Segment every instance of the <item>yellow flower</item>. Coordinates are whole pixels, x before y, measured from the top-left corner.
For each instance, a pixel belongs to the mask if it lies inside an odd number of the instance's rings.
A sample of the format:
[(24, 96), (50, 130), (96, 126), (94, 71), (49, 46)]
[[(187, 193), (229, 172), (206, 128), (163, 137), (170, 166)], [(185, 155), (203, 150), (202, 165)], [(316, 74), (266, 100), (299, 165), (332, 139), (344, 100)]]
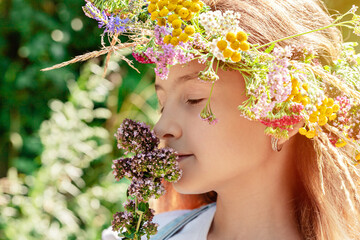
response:
[(248, 37), (246, 33), (242, 31), (239, 31), (236, 36), (236, 37), (239, 42), (247, 41)]
[(337, 116), (337, 114), (333, 113), (329, 118), (330, 121), (334, 120)]
[(155, 11), (156, 9), (157, 11), (157, 5), (152, 3), (150, 4), (149, 4), (148, 8), (148, 12), (151, 13)]
[(328, 118), (329, 117), (331, 116), (333, 112), (333, 108), (327, 108), (325, 114)]
[(334, 104), (334, 100), (332, 98), (328, 98), (328, 101), (326, 105), (329, 107), (330, 107)]
[(167, 16), (169, 12), (169, 11), (165, 6), (160, 12), (160, 16), (163, 17)]
[(299, 133), (302, 135), (306, 135), (307, 131), (306, 128), (303, 127), (299, 129)]
[(155, 21), (158, 17), (159, 16), (159, 12), (157, 11), (155, 11), (151, 13), (151, 20)]
[(183, 7), (181, 4), (179, 6), (178, 4), (174, 12), (177, 14), (179, 14), (180, 9), (184, 8)]
[(301, 102), (301, 101), (303, 97), (302, 97), (301, 93), (297, 93), (294, 98), (294, 101), (297, 102)]
[(248, 51), (250, 48), (250, 46), (248, 42), (244, 41), (240, 43), (240, 49), (244, 51)]
[(319, 120), (317, 115), (311, 114), (309, 118), (309, 120), (311, 123), (315, 123)]
[(340, 110), (340, 106), (338, 104), (334, 104), (332, 108), (333, 112), (336, 112)]
[(181, 28), (182, 21), (179, 19), (174, 19), (176, 20), (172, 21), (172, 26), (174, 29), (178, 29)]
[(296, 87), (292, 87), (292, 89), (291, 94), (295, 95), (299, 93), (299, 91), (298, 87), (294, 86)]
[(196, 3), (192, 3), (190, 9), (192, 12), (196, 13), (200, 11), (201, 9), (200, 5)]
[(224, 40), (220, 40), (219, 42), (218, 40), (217, 47), (222, 51), (227, 48), (228, 43), (226, 43), (228, 42)]
[(319, 109), (320, 114), (325, 114), (327, 108), (325, 107), (327, 106), (321, 105)]
[(232, 43), (233, 42), (236, 40), (236, 36), (235, 33), (231, 32), (228, 32), (226, 36), (226, 39), (230, 42)]
[(183, 42), (187, 42), (189, 38), (188, 34), (184, 33), (181, 33), (179, 37), (179, 40)]
[(316, 133), (315, 130), (312, 130), (308, 131), (305, 135), (306, 137), (310, 139), (315, 137)]
[(158, 5), (159, 9), (162, 9), (168, 5), (168, 1), (166, 0), (162, 0), (160, 1), (159, 1), (157, 5)]
[(168, 6), (169, 11), (174, 11), (176, 9), (177, 5), (176, 4), (170, 3)]
[(326, 105), (328, 103), (328, 99), (329, 98), (325, 97), (322, 103), (322, 104)]
[(321, 126), (325, 125), (328, 121), (328, 118), (326, 116), (322, 115), (320, 115), (319, 120), (319, 122), (318, 122), (320, 126)]
[(193, 26), (189, 25), (187, 26), (186, 26), (184, 30), (186, 34), (190, 36), (194, 34), (195, 32), (195, 28)]
[(180, 17), (184, 19), (185, 18), (189, 15), (189, 10), (187, 8), (183, 7), (179, 10), (178, 14)]
[(302, 98), (301, 102), (303, 106), (306, 106), (309, 102), (307, 98)]
[(231, 57), (231, 60), (235, 62), (239, 62), (241, 59), (241, 54), (238, 52), (234, 52)]
[(235, 39), (231, 44), (230, 47), (235, 50), (238, 50), (240, 47), (240, 42), (239, 41)]
[(182, 18), (186, 21), (190, 21), (194, 16), (194, 15), (191, 11), (188, 16), (184, 18)]
[(306, 91), (308, 91), (308, 87), (309, 87), (308, 83), (304, 83), (303, 85), (302, 83), (302, 88)]
[[(171, 24), (174, 20), (178, 19), (178, 15), (177, 14), (173, 14), (168, 17), (168, 20)], [(180, 23), (181, 25), (181, 20)]]
[(185, 1), (181, 4), (186, 8), (188, 9), (191, 8), (192, 4), (192, 2), (188, 0)]
[(172, 36), (170, 35), (166, 35), (163, 40), (165, 44), (169, 44), (172, 38)]
[(174, 46), (178, 45), (179, 41), (180, 40), (176, 37), (173, 37), (170, 42), (173, 46)]
[(173, 30), (172, 35), (175, 37), (179, 36), (182, 32), (182, 29), (181, 28), (177, 28)]
[(358, 153), (355, 158), (358, 162), (360, 159), (360, 153)]
[(159, 26), (165, 26), (166, 24), (166, 20), (163, 18), (158, 18), (157, 21), (159, 22), (157, 22)]
[(232, 56), (233, 52), (234, 51), (232, 51), (228, 48), (227, 48), (223, 50), (223, 56), (226, 58), (228, 58)]

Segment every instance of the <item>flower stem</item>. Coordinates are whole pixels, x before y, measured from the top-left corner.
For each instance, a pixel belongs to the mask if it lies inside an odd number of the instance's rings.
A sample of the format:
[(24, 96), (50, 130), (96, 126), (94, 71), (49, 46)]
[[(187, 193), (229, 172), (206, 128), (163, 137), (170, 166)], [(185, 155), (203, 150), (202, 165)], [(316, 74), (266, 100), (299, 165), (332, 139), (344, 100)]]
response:
[[(142, 219), (143, 212), (141, 212), (139, 218), (138, 222), (137, 223), (136, 231), (135, 236), (135, 240), (138, 240), (138, 236), (137, 234), (139, 230), (141, 221)], [(135, 204), (135, 212), (137, 212), (138, 208), (137, 209), (138, 204), (138, 200), (136, 197)]]
[(142, 213), (141, 211), (140, 215), (137, 225), (136, 232), (138, 232), (140, 225), (140, 224), (142, 220), (143, 211)]
[(337, 23), (339, 20), (343, 18), (346, 14), (343, 16), (342, 16), (329, 25), (324, 27), (309, 31), (298, 34), (293, 35), (276, 40), (266, 44), (260, 46), (255, 48), (255, 49), (259, 49), (273, 44), (278, 42), (290, 39), (296, 37), (311, 33), (327, 29), (333, 27), (337, 26), (341, 26), (350, 27), (346, 25), (342, 25), (345, 23), (350, 23), (354, 21), (349, 21)]

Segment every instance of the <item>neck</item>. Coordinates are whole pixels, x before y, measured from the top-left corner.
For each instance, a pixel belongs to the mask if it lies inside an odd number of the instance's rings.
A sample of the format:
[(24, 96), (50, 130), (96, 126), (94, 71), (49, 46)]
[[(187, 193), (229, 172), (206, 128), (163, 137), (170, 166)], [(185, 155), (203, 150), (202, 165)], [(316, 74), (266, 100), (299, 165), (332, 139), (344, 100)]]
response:
[(294, 196), (292, 191), (295, 177), (295, 167), (288, 158), (288, 153), (285, 151), (277, 154), (275, 159), (267, 159), (262, 167), (230, 181), (225, 184), (221, 184), (221, 188), (215, 190), (218, 194), (216, 210), (213, 221), (208, 234), (208, 240), (217, 239), (227, 239), (231, 240), (244, 239), (279, 240), (283, 239), (290, 240), (300, 240), (300, 234), (297, 228), (296, 218), (294, 212)]

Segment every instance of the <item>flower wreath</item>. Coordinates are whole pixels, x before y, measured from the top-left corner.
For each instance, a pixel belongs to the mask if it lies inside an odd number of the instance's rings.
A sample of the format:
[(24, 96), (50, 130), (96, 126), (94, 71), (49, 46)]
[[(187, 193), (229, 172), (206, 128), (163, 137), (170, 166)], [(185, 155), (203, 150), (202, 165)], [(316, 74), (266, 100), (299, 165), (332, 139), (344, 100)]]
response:
[[(212, 84), (210, 95), (204, 108), (199, 114), (200, 118), (212, 124), (216, 124), (218, 120), (210, 107), (211, 94), (215, 83), (219, 78), (217, 72), (219, 68), (237, 70), (244, 76), (247, 100), (237, 107), (241, 115), (247, 119), (259, 121), (266, 126), (265, 133), (279, 139), (289, 139), (288, 131), (301, 121), (305, 121), (305, 126), (299, 129), (299, 133), (324, 145), (329, 143), (337, 150), (332, 153), (339, 157), (348, 156), (350, 152), (355, 166), (360, 160), (360, 54), (355, 54), (354, 47), (358, 43), (344, 43), (340, 57), (330, 65), (322, 65), (317, 61), (318, 55), (312, 48), (301, 46), (288, 46), (283, 48), (276, 46), (277, 42), (333, 27), (345, 27), (353, 29), (355, 34), (360, 36), (360, 16), (356, 14), (358, 6), (353, 6), (349, 11), (338, 17), (328, 26), (276, 40), (262, 45), (249, 43), (247, 40), (250, 33), (246, 33), (240, 26), (241, 14), (231, 11), (211, 11), (210, 7), (199, 0), (153, 0), (145, 1), (123, 0), (114, 1), (104, 0), (85, 0), (84, 13), (89, 17), (97, 20), (100, 28), (104, 28), (104, 35), (109, 37), (111, 45), (97, 51), (86, 54), (44, 70), (49, 70), (79, 61), (83, 61), (104, 54), (108, 54), (105, 66), (105, 73), (110, 54), (122, 48), (131, 47), (133, 51), (132, 55), (140, 63), (154, 63), (157, 76), (164, 80), (168, 77), (169, 67), (176, 64), (184, 64), (195, 59), (206, 65), (205, 69), (199, 72), (198, 80)], [(126, 35), (130, 41), (121, 44), (119, 35)], [(149, 233), (156, 232), (153, 225)], [(132, 66), (131, 61), (126, 61)], [(136, 203), (132, 203), (132, 209)]]

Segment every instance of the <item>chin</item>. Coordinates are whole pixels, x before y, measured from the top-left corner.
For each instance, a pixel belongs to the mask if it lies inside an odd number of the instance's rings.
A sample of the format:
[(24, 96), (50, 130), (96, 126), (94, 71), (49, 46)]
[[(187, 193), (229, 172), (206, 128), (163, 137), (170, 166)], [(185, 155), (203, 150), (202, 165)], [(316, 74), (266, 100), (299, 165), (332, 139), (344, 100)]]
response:
[(173, 185), (173, 187), (178, 193), (183, 194), (202, 194), (213, 190), (209, 189), (208, 189), (204, 186), (200, 187), (202, 186), (197, 185), (195, 181), (194, 180), (188, 181), (187, 182), (185, 178), (181, 178), (178, 182), (174, 183), (172, 183)]

